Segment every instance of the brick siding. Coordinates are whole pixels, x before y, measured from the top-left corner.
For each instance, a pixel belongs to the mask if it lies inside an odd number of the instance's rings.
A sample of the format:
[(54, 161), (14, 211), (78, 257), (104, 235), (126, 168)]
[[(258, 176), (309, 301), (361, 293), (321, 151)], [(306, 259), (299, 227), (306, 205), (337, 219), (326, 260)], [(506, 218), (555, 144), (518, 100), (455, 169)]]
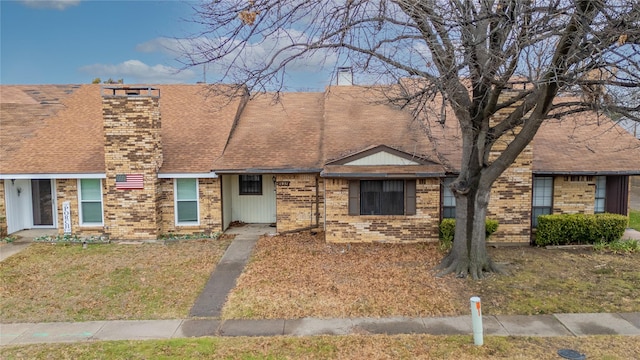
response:
[(316, 226), (316, 210), (319, 214), (318, 221), (322, 225), (324, 220), (323, 211), (323, 183), (324, 179), (318, 177), (317, 174), (278, 174), (276, 177), (276, 198), (277, 232), (284, 232), (293, 231), (301, 229), (305, 229)]
[[(155, 239), (161, 231), (159, 212), (160, 182), (156, 174), (162, 163), (162, 151), (160, 137), (159, 96), (105, 96), (102, 100), (103, 108), (106, 184), (104, 208), (105, 230), (111, 239)], [(123, 190), (116, 189), (116, 174), (144, 174), (144, 189)]]
[(159, 201), (159, 210), (162, 234), (170, 234), (183, 235), (203, 233), (210, 234), (217, 232), (222, 231), (222, 220), (221, 216), (222, 212), (221, 188), (219, 179), (198, 179), (199, 203), (199, 225), (187, 226), (175, 226), (175, 219), (174, 190), (174, 179), (160, 179), (161, 195)]
[[(62, 210), (64, 202), (69, 201), (70, 205), (71, 230), (72, 234), (80, 236), (98, 236), (105, 235), (105, 231), (104, 226), (80, 226), (78, 187), (78, 179), (55, 179), (57, 206), (58, 228), (58, 232), (61, 236), (64, 232), (63, 215)], [(103, 202), (103, 213), (104, 211), (104, 193), (106, 189), (104, 179), (102, 180)]]
[(558, 176), (554, 178), (553, 201), (553, 214), (571, 214), (576, 213), (593, 214), (595, 205), (595, 176)]
[(341, 243), (348, 242), (387, 242), (400, 243), (423, 242), (438, 242), (438, 231), (440, 204), (439, 179), (435, 178), (416, 180), (416, 204), (417, 210), (416, 215), (408, 216), (401, 215), (361, 216), (353, 216), (348, 214), (349, 189), (349, 181), (345, 179), (324, 179), (326, 202), (325, 209), (326, 213), (325, 236), (327, 242)]

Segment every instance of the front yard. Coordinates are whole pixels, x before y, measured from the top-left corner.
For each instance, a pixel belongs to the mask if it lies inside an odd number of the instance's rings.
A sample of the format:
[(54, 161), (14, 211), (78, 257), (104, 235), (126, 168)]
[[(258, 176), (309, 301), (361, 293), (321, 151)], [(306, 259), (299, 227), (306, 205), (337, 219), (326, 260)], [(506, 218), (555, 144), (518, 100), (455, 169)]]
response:
[[(451, 276), (436, 279), (433, 270), (443, 255), (434, 244), (395, 245), (391, 244), (326, 244), (319, 235), (301, 234), (260, 238), (250, 261), (223, 309), (223, 318), (264, 319), (280, 318), (383, 317), (399, 316), (416, 317), (466, 315), (469, 311), (469, 297), (481, 296), (484, 313), (492, 315), (597, 312), (640, 312), (640, 253), (630, 254), (597, 253), (592, 250), (551, 250), (527, 247), (489, 249), (491, 255), (510, 272), (512, 276), (489, 275), (486, 279), (476, 282)], [(187, 317), (189, 310), (230, 241), (230, 239), (177, 241), (168, 245), (158, 244), (124, 245), (90, 245), (87, 250), (78, 245), (33, 244), (23, 252), (0, 263), (0, 322), (82, 321), (112, 319), (163, 319)]]
[(493, 315), (598, 312), (640, 312), (640, 253), (630, 254), (597, 253), (592, 250), (551, 250), (529, 247), (489, 248), (490, 255), (513, 275), (509, 276), (489, 275), (486, 279), (476, 282), (451, 276), (436, 278), (432, 269), (444, 255), (432, 244), (393, 245), (389, 244), (355, 244), (350, 246), (324, 243), (319, 235), (300, 234), (294, 235), (262, 238), (257, 245), (253, 258), (241, 276), (223, 311), (223, 318), (259, 318), (339, 317), (436, 316), (469, 314), (469, 297), (477, 295), (482, 299), (484, 313)]
[(200, 291), (231, 240), (224, 238), (220, 240), (189, 240), (165, 245), (160, 243), (132, 245), (110, 244), (91, 245), (85, 250), (80, 245), (46, 244), (33, 244), (22, 252), (11, 257), (0, 263), (0, 323), (136, 319), (166, 319), (186, 317)]

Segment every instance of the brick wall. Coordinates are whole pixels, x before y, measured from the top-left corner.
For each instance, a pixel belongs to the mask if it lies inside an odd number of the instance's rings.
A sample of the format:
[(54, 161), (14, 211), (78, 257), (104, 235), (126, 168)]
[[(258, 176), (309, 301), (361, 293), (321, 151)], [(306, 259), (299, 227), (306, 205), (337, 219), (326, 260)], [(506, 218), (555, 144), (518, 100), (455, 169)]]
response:
[(440, 201), (440, 190), (439, 179), (434, 178), (416, 180), (416, 203), (417, 211), (415, 216), (373, 216), (369, 215), (363, 216), (352, 216), (348, 214), (349, 181), (345, 179), (325, 179), (326, 213), (325, 235), (327, 242), (391, 242), (398, 243), (421, 242), (438, 242), (438, 232)]
[(323, 179), (319, 178), (316, 174), (278, 174), (276, 177), (276, 198), (277, 232), (283, 232), (292, 231), (309, 228), (316, 225), (316, 212), (320, 213), (318, 219), (319, 224), (323, 224)]
[(175, 226), (175, 219), (174, 190), (174, 179), (160, 179), (161, 195), (159, 199), (159, 210), (162, 234), (179, 234), (181, 235), (203, 233), (209, 234), (222, 231), (222, 207), (220, 179), (198, 179), (199, 203), (199, 216), (200, 224), (196, 226)]
[[(144, 96), (136, 95), (132, 96), (115, 94), (115, 96), (103, 96), (103, 119), (104, 123), (106, 188), (104, 209), (105, 229), (110, 238), (118, 240), (123, 239), (154, 239), (159, 235), (161, 226), (158, 213), (161, 191), (157, 171), (162, 164), (162, 152), (160, 138), (160, 128), (159, 95)], [(144, 189), (124, 190), (116, 189), (116, 174), (144, 174)]]
[[(64, 232), (63, 215), (62, 210), (64, 202), (69, 201), (70, 205), (71, 230), (73, 235), (84, 236), (105, 235), (105, 230), (103, 226), (80, 226), (78, 191), (78, 179), (55, 179), (57, 205), (58, 233), (62, 235)], [(104, 193), (106, 189), (104, 181), (102, 179), (103, 203), (103, 212), (104, 210)]]
[[(530, 243), (532, 192), (532, 174), (533, 152), (532, 145), (528, 144), (514, 161), (494, 183), (492, 187), (487, 215), (488, 218), (498, 220), (499, 224), (498, 231), (492, 235), (489, 241), (496, 242)], [(493, 145), (490, 156), (490, 161), (495, 160), (506, 148), (516, 134), (505, 134)], [(497, 113), (492, 120), (492, 124), (503, 120), (513, 109), (507, 108)], [(510, 96), (509, 92), (505, 96)]]
[(553, 201), (553, 214), (571, 214), (576, 213), (593, 214), (595, 205), (595, 177), (591, 176), (558, 176), (554, 178)]

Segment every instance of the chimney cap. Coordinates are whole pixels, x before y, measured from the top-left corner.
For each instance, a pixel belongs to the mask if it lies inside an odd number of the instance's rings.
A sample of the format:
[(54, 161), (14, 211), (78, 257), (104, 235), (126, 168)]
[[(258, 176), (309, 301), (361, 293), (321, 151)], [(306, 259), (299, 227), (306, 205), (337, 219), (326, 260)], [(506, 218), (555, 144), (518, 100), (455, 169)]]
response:
[(353, 85), (353, 75), (352, 68), (350, 67), (345, 66), (341, 67), (337, 67), (337, 72), (336, 76), (337, 80), (337, 85)]

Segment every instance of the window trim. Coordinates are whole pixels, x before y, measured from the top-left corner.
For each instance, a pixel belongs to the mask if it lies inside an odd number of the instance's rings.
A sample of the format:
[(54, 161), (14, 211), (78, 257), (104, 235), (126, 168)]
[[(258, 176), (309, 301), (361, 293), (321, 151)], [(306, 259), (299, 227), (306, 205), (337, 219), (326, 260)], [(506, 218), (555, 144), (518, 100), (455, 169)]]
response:
[[(173, 178), (174, 192), (174, 221), (176, 226), (200, 226), (200, 208), (199, 183), (198, 178)], [(195, 200), (196, 204), (196, 221), (179, 221), (178, 208), (179, 202), (192, 202)], [(193, 180), (195, 183), (195, 190), (196, 198), (194, 199), (178, 199), (178, 181), (183, 181), (186, 180)]]
[[(534, 176), (532, 180), (531, 207), (531, 226), (534, 230), (536, 228), (537, 216), (534, 215), (536, 209), (549, 209), (549, 214), (553, 214), (554, 187), (555, 181), (555, 177), (551, 176)], [(541, 180), (544, 179), (550, 179), (551, 183), (550, 190), (551, 188), (550, 195), (550, 206), (534, 206), (535, 198), (535, 194), (534, 192), (536, 188), (535, 184), (536, 180)], [(542, 215), (548, 215), (546, 214), (539, 214)]]
[(361, 209), (361, 181), (384, 181), (386, 180), (374, 179), (355, 179), (349, 180), (348, 189), (348, 215), (353, 216), (380, 216), (384, 217), (395, 216), (412, 216), (417, 214), (417, 202), (416, 179), (386, 179), (392, 181), (403, 181), (403, 214), (362, 214)]
[[(77, 185), (78, 207), (78, 222), (79, 226), (84, 227), (89, 227), (104, 226), (104, 207), (103, 190), (103, 186), (102, 179), (98, 178), (88, 179), (77, 179)], [(97, 180), (99, 183), (100, 198), (98, 202), (98, 200), (82, 200), (82, 180)], [(101, 222), (84, 222), (84, 215), (82, 207), (83, 203), (100, 203), (101, 211)]]
[[(260, 174), (240, 174), (238, 177), (238, 189), (239, 195), (251, 195), (258, 196), (263, 195), (263, 176)], [(251, 192), (243, 191), (243, 181), (243, 177), (248, 177), (250, 176), (257, 176), (259, 180), (258, 179), (259, 187), (258, 185), (259, 192)]]
[[(594, 214), (598, 214), (607, 212), (606, 196), (607, 188), (607, 176), (596, 176), (595, 179), (594, 202)], [(603, 196), (598, 197), (598, 189), (599, 191), (598, 183), (603, 182), (603, 186), (601, 190), (601, 195)], [(601, 211), (598, 211), (597, 204), (598, 204), (598, 200), (602, 200), (602, 207)]]
[[(451, 190), (449, 186), (456, 178), (454, 177), (444, 177), (441, 182), (441, 219), (456, 219), (456, 201), (455, 196)], [(445, 198), (447, 198), (450, 197), (453, 199), (453, 206), (449, 206), (445, 205)], [(454, 216), (445, 216), (445, 210), (452, 210)]]

